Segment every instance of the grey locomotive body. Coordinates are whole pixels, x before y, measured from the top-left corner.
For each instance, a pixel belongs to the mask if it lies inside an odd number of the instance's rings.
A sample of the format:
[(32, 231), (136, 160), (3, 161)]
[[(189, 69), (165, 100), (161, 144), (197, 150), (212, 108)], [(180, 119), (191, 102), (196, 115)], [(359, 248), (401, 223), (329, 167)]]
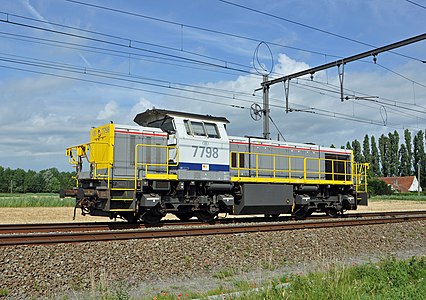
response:
[[(229, 137), (226, 130), (227, 118), (155, 109), (137, 115), (134, 120), (139, 126), (108, 124), (91, 130), (91, 139), (89, 143), (68, 148), (67, 153), (77, 170), (77, 187), (63, 194), (76, 196), (76, 207), (80, 207), (85, 214), (107, 216), (113, 218), (119, 216), (131, 221), (157, 222), (169, 212), (186, 221), (194, 216), (203, 221), (210, 222), (221, 212), (235, 215), (254, 214), (276, 215), (290, 213), (302, 218), (314, 212), (324, 212), (333, 215), (348, 209), (356, 209), (359, 204), (366, 203), (366, 164), (354, 164), (352, 151), (322, 147), (317, 145), (283, 142), (250, 137)], [(87, 171), (83, 165), (84, 159), (89, 162)]]

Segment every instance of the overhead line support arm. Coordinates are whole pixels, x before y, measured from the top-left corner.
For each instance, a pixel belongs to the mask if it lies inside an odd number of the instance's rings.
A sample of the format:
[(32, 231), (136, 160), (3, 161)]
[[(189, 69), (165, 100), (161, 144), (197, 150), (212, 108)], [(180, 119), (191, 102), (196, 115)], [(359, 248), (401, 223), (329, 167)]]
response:
[(268, 87), (272, 85), (280, 82), (284, 82), (302, 76), (310, 74), (311, 76), (315, 73), (323, 70), (344, 64), (361, 59), (371, 56), (376, 57), (380, 53), (388, 51), (404, 46), (417, 42), (421, 41), (426, 39), (426, 33), (413, 37), (394, 43), (358, 54), (319, 66), (288, 75), (274, 79), (262, 82), (261, 85)]

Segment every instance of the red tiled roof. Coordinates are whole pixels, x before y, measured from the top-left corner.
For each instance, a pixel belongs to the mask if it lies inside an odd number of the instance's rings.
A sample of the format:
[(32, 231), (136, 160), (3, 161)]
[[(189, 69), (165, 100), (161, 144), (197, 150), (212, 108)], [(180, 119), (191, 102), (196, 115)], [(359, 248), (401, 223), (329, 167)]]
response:
[(414, 180), (415, 176), (407, 176), (403, 177), (381, 177), (377, 178), (377, 179), (385, 182), (386, 184), (391, 185), (392, 188), (400, 192), (409, 192), (409, 188), (410, 188)]

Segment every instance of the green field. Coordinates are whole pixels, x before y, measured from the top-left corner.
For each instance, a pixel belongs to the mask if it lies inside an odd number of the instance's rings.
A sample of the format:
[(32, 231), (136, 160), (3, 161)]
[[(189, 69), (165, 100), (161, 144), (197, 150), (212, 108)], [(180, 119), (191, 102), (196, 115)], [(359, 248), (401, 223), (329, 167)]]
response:
[(418, 195), (414, 193), (415, 194), (412, 193), (408, 194), (403, 194), (383, 195), (379, 195), (371, 197), (370, 200), (375, 201), (380, 201), (387, 200), (394, 201), (392, 200), (413, 201), (426, 201), (426, 195), (422, 194)]
[(44, 193), (30, 194), (32, 193), (24, 194), (12, 194), (0, 193), (0, 207), (75, 207), (75, 199), (69, 198), (64, 199), (60, 199), (58, 194)]

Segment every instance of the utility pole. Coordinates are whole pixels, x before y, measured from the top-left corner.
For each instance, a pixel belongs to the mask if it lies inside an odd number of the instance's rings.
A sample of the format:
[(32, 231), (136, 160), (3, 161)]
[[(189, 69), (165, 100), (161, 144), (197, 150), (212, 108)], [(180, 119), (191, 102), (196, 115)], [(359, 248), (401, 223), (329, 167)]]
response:
[(10, 184), (10, 192), (12, 195), (13, 191), (13, 179), (11, 179)]
[[(269, 115), (270, 111), (269, 106), (269, 85), (263, 84), (262, 83), (263, 91), (263, 136), (266, 140), (270, 138), (269, 125)], [(268, 82), (268, 75), (263, 75), (263, 83)]]

